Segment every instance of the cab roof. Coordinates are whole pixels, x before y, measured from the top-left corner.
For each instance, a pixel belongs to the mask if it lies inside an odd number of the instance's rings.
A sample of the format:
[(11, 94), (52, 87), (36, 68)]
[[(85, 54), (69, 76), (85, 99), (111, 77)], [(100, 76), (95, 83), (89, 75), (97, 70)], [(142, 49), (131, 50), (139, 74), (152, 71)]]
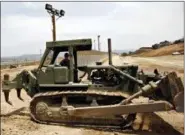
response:
[(92, 40), (90, 39), (77, 39), (73, 40), (69, 40), (57, 41), (52, 41), (46, 42), (46, 47), (52, 49), (56, 49), (64, 51), (68, 51), (68, 47), (71, 46), (77, 51), (82, 51), (91, 50), (92, 48)]

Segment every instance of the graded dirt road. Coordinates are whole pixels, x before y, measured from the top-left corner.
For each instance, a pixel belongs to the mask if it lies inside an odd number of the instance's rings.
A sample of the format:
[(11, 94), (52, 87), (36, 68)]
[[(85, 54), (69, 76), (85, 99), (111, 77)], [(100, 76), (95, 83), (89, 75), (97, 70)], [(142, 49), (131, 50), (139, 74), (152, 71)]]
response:
[[(36, 123), (30, 120), (29, 113), (27, 108), (29, 104), (30, 99), (23, 90), (22, 95), (25, 101), (23, 102), (17, 99), (15, 91), (10, 92), (10, 98), (14, 105), (15, 106), (11, 106), (5, 103), (3, 94), (1, 91), (1, 114), (3, 114), (11, 111), (21, 107), (26, 107), (26, 110), (21, 112), (17, 115), (13, 115), (8, 117), (1, 117), (1, 131), (2, 135), (38, 135), (36, 134), (42, 135), (46, 135), (44, 134), (51, 135), (74, 135), (72, 134), (79, 135), (136, 135), (176, 135), (184, 133), (184, 114), (181, 114), (174, 111), (154, 113), (140, 114), (138, 116), (136, 122), (133, 126), (134, 130), (123, 130), (125, 131), (111, 129), (107, 128), (96, 128), (74, 127), (57, 126), (51, 125), (45, 125)], [(163, 71), (167, 70), (169, 71), (173, 70), (177, 71), (180, 75), (184, 74), (182, 57), (180, 56), (173, 61), (171, 57), (167, 57), (153, 58), (150, 61), (150, 58), (128, 57), (121, 57), (115, 56), (113, 59), (113, 64), (118, 65), (125, 63), (129, 63), (140, 64), (140, 67), (145, 71), (153, 71), (154, 68), (158, 67), (160, 71), (163, 70)], [(5, 73), (9, 73), (12, 77), (16, 75), (20, 70), (27, 69), (31, 69), (37, 66), (29, 66), (27, 67), (23, 67), (15, 69), (7, 70), (6, 69), (1, 71), (1, 78)], [(160, 62), (154, 61), (160, 58)]]

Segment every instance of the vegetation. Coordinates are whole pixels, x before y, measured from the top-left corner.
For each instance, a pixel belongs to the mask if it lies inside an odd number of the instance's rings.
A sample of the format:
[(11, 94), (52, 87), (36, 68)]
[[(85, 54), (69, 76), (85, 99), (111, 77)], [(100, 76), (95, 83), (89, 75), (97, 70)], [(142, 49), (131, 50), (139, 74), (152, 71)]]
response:
[(122, 56), (126, 56), (129, 55), (125, 52), (124, 52), (120, 55)]
[(177, 40), (174, 41), (174, 44), (184, 43), (184, 38)]

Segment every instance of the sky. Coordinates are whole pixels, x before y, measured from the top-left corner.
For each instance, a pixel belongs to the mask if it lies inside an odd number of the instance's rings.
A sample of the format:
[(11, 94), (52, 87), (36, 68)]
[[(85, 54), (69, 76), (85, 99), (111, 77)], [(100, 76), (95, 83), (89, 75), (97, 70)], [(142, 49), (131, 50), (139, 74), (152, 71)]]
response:
[[(93, 50), (97, 44), (97, 36), (100, 35), (101, 49), (103, 51), (107, 51), (107, 39), (112, 38), (112, 50), (118, 50), (137, 49), (144, 46), (150, 46), (153, 44), (166, 40), (172, 41), (184, 37), (184, 6), (183, 2), (49, 2), (55, 9), (63, 9), (65, 13), (64, 17), (60, 18), (56, 21), (56, 35), (57, 40), (62, 40), (86, 38), (91, 38), (93, 42)], [(10, 56), (17, 56), (25, 54), (38, 54), (44, 51), (45, 47), (46, 41), (52, 41), (52, 25), (50, 16), (45, 9), (45, 2), (1, 2), (1, 57)]]

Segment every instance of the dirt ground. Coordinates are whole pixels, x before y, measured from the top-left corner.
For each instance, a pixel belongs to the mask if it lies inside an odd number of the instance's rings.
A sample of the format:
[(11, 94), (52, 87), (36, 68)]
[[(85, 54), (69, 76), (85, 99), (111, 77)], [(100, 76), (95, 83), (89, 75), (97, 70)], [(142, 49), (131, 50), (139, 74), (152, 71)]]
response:
[(121, 57), (115, 56), (113, 62), (113, 64), (118, 65), (126, 64), (127, 63), (132, 64), (139, 65), (139, 70), (143, 69), (142, 70), (147, 73), (148, 72), (153, 72), (156, 67), (159, 71), (159, 72), (163, 74), (166, 71), (170, 72), (173, 71), (177, 72), (178, 76), (181, 77), (181, 78), (184, 83), (184, 55), (169, 55), (169, 56), (151, 57), (133, 57), (129, 56), (125, 57)]
[[(184, 133), (184, 113), (178, 113), (174, 111), (162, 112), (142, 114), (137, 114), (137, 119), (133, 126), (133, 130), (122, 130), (107, 128), (99, 128), (75, 127), (59, 126), (53, 125), (45, 125), (36, 123), (31, 120), (30, 119), (28, 108), (29, 103), (30, 99), (23, 90), (22, 93), (22, 97), (24, 98), (24, 102), (18, 100), (16, 96), (16, 92), (12, 90), (10, 94), (10, 98), (14, 105), (15, 106), (11, 106), (6, 103), (5, 102), (3, 94), (1, 90), (1, 114), (6, 114), (4, 113), (10, 112), (21, 107), (25, 107), (26, 109), (17, 115), (13, 115), (8, 117), (1, 117), (1, 131), (2, 135), (38, 135), (36, 134), (45, 135), (43, 134), (52, 135), (74, 135), (72, 134), (79, 135), (137, 135), (176, 135)], [(145, 71), (153, 71), (157, 67), (161, 72), (166, 71), (176, 71), (181, 78), (184, 79), (184, 69), (183, 56), (168, 56), (147, 58), (133, 57), (125, 57), (113, 56), (113, 64), (118, 65), (125, 63), (138, 64), (140, 65), (140, 69), (142, 69)], [(22, 67), (15, 69), (6, 69), (1, 71), (1, 78), (5, 73), (9, 73), (11, 76), (11, 78), (17, 74), (20, 70), (27, 69), (29, 70), (34, 68), (37, 66), (29, 66), (27, 67)]]

